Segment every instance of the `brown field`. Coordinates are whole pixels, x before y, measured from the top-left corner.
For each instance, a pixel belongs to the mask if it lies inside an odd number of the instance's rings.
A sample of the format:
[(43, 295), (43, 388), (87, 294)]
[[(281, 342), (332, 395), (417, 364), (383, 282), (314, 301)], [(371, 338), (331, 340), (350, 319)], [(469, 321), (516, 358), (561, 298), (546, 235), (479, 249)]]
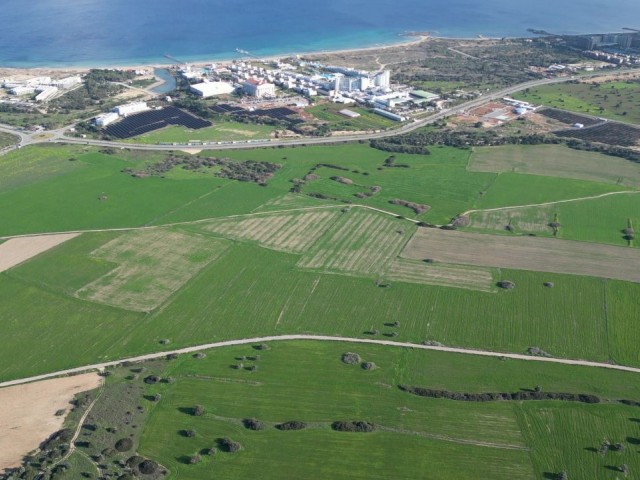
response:
[(415, 259), (433, 258), (439, 262), (537, 271), (591, 276), (640, 282), (640, 252), (636, 249), (549, 238), (501, 236), (463, 232), (427, 229), (419, 229), (401, 254), (404, 258)]
[(0, 448), (0, 472), (5, 469), (19, 466), (23, 456), (37, 448), (41, 442), (53, 433), (61, 429), (64, 421), (65, 416), (54, 415), (59, 409), (69, 411), (71, 401), (77, 393), (94, 389), (100, 386), (102, 378), (95, 373), (90, 373), (69, 377), (64, 377), (0, 389)]
[(78, 233), (65, 234), (49, 235), (16, 238), (10, 239), (0, 245), (0, 272), (5, 271), (38, 255), (58, 245), (79, 235)]
[(92, 253), (95, 257), (112, 262), (117, 265), (112, 271), (83, 287), (76, 294), (81, 298), (107, 304), (134, 311), (149, 311), (159, 306), (171, 295), (208, 264), (218, 258), (227, 248), (227, 242), (198, 234), (158, 229), (137, 231), (127, 233), (107, 243)]
[(491, 269), (438, 263), (429, 264), (422, 261), (415, 261), (403, 259), (396, 259), (390, 264), (385, 277), (394, 280), (415, 283), (467, 289), (488, 292), (493, 291), (493, 278)]

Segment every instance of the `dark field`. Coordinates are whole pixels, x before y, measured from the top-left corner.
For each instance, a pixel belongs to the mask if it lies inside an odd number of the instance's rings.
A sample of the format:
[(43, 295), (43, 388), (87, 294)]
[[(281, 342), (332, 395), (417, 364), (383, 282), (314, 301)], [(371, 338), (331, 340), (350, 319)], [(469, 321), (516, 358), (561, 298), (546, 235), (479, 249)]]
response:
[(105, 130), (106, 135), (120, 139), (125, 139), (160, 129), (169, 125), (180, 125), (192, 129), (199, 129), (212, 126), (211, 122), (199, 118), (176, 107), (166, 107), (161, 110), (153, 110), (133, 115), (107, 127)]
[(612, 145), (618, 145), (627, 147), (636, 146), (640, 140), (640, 128), (628, 125), (612, 122), (604, 123), (604, 124), (582, 129), (561, 130), (554, 133), (561, 137), (565, 137), (576, 138), (588, 141), (602, 143)]

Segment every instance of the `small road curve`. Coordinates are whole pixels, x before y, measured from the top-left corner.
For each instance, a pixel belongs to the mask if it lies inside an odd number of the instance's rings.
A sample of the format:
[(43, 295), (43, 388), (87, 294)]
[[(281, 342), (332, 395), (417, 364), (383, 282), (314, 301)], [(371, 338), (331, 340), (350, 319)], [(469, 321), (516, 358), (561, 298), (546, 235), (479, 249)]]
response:
[(101, 370), (126, 362), (134, 363), (163, 358), (170, 354), (188, 354), (211, 349), (242, 345), (282, 341), (322, 341), (377, 345), (424, 350), (428, 350), (470, 355), (502, 358), (580, 366), (600, 368), (636, 373), (640, 373), (640, 368), (582, 360), (577, 360), (548, 357), (538, 357), (521, 354), (469, 349), (453, 347), (425, 345), (421, 344), (364, 338), (302, 334), (291, 334), (289, 335), (267, 336), (223, 341), (153, 353), (90, 365), (82, 366), (35, 376), (7, 381), (0, 383), (0, 388), (23, 384), (60, 376), (75, 374), (88, 371)]
[(475, 213), (479, 213), (501, 211), (533, 207), (540, 207), (568, 203), (590, 200), (602, 198), (617, 195), (635, 195), (640, 194), (640, 190), (628, 190), (622, 191), (610, 192), (593, 196), (575, 198), (541, 203), (510, 206), (485, 209), (474, 209), (463, 212), (461, 216), (469, 215)]

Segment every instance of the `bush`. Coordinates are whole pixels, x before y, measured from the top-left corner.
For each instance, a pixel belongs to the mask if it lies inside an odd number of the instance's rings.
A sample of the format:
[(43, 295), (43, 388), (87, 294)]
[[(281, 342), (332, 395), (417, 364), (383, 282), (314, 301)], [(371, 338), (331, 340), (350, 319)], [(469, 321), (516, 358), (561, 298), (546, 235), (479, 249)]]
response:
[(341, 358), (343, 363), (350, 364), (350, 365), (357, 364), (361, 362), (361, 360), (360, 356), (356, 353), (350, 352), (346, 352), (345, 354), (344, 352)]
[(128, 438), (122, 438), (115, 443), (115, 450), (122, 453), (131, 450), (133, 447), (133, 443), (132, 439)]
[(192, 438), (196, 436), (196, 431), (192, 429), (188, 429), (190, 430), (184, 430), (182, 431), (182, 435), (188, 438)]
[(289, 421), (274, 426), (276, 428), (282, 431), (292, 431), (305, 429), (307, 426), (307, 424), (303, 422), (299, 421)]
[(264, 426), (262, 422), (254, 418), (249, 418), (251, 419), (244, 419), (243, 421), (243, 425), (248, 429), (256, 431), (261, 430), (265, 427)]
[(357, 432), (366, 433), (374, 431), (376, 427), (373, 423), (368, 422), (364, 421), (352, 421), (348, 422), (342, 421), (336, 421), (331, 424), (331, 428), (336, 431), (349, 432)]
[(497, 286), (503, 289), (508, 289), (506, 290), (514, 289), (516, 285), (514, 282), (507, 280), (504, 280), (497, 282)]
[(530, 347), (527, 349), (527, 353), (534, 356), (548, 357), (552, 356), (546, 352), (538, 347)]
[(269, 346), (267, 344), (261, 343), (263, 344), (255, 345), (253, 348), (257, 350), (266, 351), (264, 350), (269, 350)]
[(218, 444), (221, 450), (226, 452), (233, 453), (239, 451), (242, 447), (240, 443), (233, 440), (227, 437), (218, 439)]
[(544, 284), (543, 285), (548, 288), (552, 288), (554, 287), (554, 283), (552, 282), (544, 282)]
[(189, 464), (196, 464), (200, 463), (201, 459), (201, 455), (197, 454), (189, 458)]
[(126, 466), (132, 469), (136, 468), (141, 462), (145, 460), (143, 457), (136, 455), (133, 456), (126, 460)]
[(361, 365), (362, 369), (367, 370), (373, 370), (378, 367), (376, 367), (375, 363), (371, 362), (363, 362)]
[(192, 415), (195, 416), (202, 416), (205, 412), (205, 408), (201, 405), (197, 405), (192, 408)]
[(144, 382), (147, 384), (155, 384), (159, 382), (160, 381), (160, 377), (155, 375), (150, 375), (146, 377), (145, 376)]
[(153, 474), (157, 471), (158, 467), (157, 463), (151, 460), (145, 460), (138, 465), (138, 469), (142, 474), (149, 475)]
[(193, 358), (198, 359), (203, 359), (207, 356), (206, 355), (205, 353), (200, 352), (193, 355)]

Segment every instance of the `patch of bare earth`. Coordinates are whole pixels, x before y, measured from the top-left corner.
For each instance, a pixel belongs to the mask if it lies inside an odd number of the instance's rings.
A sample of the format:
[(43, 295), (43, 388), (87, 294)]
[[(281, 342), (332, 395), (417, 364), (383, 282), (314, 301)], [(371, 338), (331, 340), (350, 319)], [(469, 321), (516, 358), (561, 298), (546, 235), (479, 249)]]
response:
[(638, 249), (550, 238), (500, 236), (456, 231), (448, 231), (429, 229), (419, 229), (403, 251), (402, 256), (411, 259), (435, 258), (444, 263), (472, 265), (591, 276), (631, 281), (640, 283), (640, 253)]
[[(8, 387), (0, 389), (0, 448), (0, 472), (5, 469), (19, 466), (24, 456), (35, 449), (49, 436), (62, 428), (65, 416), (70, 407), (70, 402), (78, 393), (98, 388), (103, 380), (95, 373), (91, 373), (68, 377), (64, 377), (27, 384)], [(65, 410), (65, 415), (55, 415), (59, 410)]]
[(8, 240), (0, 245), (0, 272), (5, 271), (30, 259), (37, 255), (46, 251), (60, 244), (78, 236), (78, 233), (48, 235), (28, 237), (14, 238)]

